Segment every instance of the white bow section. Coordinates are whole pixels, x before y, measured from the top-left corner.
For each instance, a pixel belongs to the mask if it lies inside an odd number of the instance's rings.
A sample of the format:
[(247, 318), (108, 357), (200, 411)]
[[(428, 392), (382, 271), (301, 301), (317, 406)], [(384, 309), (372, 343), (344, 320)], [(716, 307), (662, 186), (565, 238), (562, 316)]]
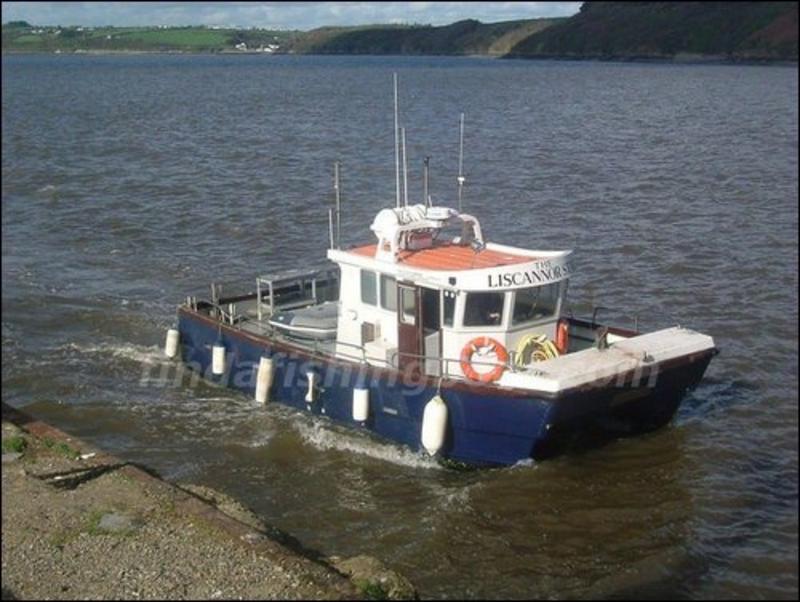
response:
[(435, 233), (447, 225), (462, 223), (462, 241), (472, 237), (480, 244), (484, 244), (480, 225), (477, 219), (471, 215), (461, 214), (452, 208), (442, 207), (426, 207), (420, 204), (391, 209), (383, 209), (376, 216), (370, 228), (376, 234), (378, 241), (375, 258), (394, 263), (398, 253), (403, 250), (416, 250), (432, 246)]

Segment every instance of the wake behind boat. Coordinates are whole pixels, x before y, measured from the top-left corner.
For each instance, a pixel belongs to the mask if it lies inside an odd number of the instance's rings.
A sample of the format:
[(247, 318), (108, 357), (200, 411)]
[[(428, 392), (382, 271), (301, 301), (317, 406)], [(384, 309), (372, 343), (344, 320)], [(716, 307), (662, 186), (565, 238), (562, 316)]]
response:
[(464, 180), (459, 160), (458, 209), (432, 205), (427, 190), (427, 169), (422, 203), (409, 205), (407, 184), (401, 187), (401, 161), (405, 165), (405, 133), (399, 126), (395, 101), (396, 206), (379, 211), (370, 227), (376, 239), (346, 250), (339, 247), (338, 163), (335, 178), (336, 204), (329, 214), (330, 248), (322, 265), (256, 277), (255, 291), (223, 297), (213, 284), (211, 299), (189, 298), (178, 309), (178, 328), (168, 331), (166, 355), (180, 358), (209, 379), (253, 395), (260, 402), (273, 401), (339, 421), (443, 458), (478, 465), (502, 465), (551, 455), (576, 436), (587, 433), (634, 434), (654, 430), (670, 422), (687, 390), (698, 384), (716, 350), (712, 338), (681, 326), (645, 333), (568, 316), (565, 307), (568, 283), (574, 271), (570, 250), (529, 250), (485, 240), (479, 219), (460, 210)]

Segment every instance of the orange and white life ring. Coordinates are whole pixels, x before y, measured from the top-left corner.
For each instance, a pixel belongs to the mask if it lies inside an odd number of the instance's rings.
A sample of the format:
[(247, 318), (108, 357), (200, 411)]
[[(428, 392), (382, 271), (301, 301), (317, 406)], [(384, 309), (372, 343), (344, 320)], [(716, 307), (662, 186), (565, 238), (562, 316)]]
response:
[(562, 318), (558, 320), (556, 332), (556, 339), (555, 344), (560, 354), (563, 355), (567, 353), (568, 345), (568, 340), (569, 324), (568, 319)]
[[(466, 377), (471, 380), (487, 383), (493, 382), (499, 379), (502, 375), (505, 369), (509, 356), (507, 351), (502, 344), (490, 337), (483, 336), (474, 338), (467, 343), (462, 350), (460, 358), (460, 365), (463, 372)], [(497, 358), (497, 364), (491, 371), (484, 373), (479, 373), (473, 368), (471, 363), (472, 357), (477, 350), (488, 346), (495, 354)]]

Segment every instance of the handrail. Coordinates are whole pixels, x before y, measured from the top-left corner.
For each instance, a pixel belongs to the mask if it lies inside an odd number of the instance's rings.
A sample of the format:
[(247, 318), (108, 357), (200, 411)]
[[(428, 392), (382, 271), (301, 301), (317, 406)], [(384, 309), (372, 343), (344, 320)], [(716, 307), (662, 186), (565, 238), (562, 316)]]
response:
[[(630, 315), (626, 313), (623, 313), (619, 310), (615, 308), (611, 308), (601, 305), (593, 307), (591, 322), (591, 325), (593, 329), (599, 326), (603, 326), (603, 324), (598, 324), (596, 319), (599, 311), (610, 311), (622, 317), (630, 319), (633, 323), (633, 331), (639, 333), (639, 318), (638, 314)], [(608, 326), (615, 327), (611, 324), (605, 324)], [(619, 328), (624, 328), (620, 326)]]
[[(365, 360), (369, 359), (384, 363), (390, 367), (395, 367), (397, 357), (406, 357), (414, 359), (435, 361), (440, 363), (440, 368), (443, 361), (447, 364), (451, 362), (456, 362), (460, 364), (460, 358), (450, 358), (443, 356), (434, 356), (423, 354), (407, 352), (403, 352), (396, 350), (392, 351), (389, 362), (383, 358), (371, 356), (366, 356), (366, 349), (364, 345), (359, 345), (342, 341), (336, 341), (336, 347), (340, 346), (349, 347), (360, 351)], [(493, 367), (502, 366), (506, 369), (514, 371), (514, 365), (510, 360), (504, 363), (498, 362), (476, 361), (469, 362), (475, 365)], [(448, 369), (447, 374), (452, 374)], [(356, 357), (352, 355), (348, 357)]]
[[(435, 361), (440, 363), (440, 371), (444, 372), (442, 369), (442, 362), (447, 368), (446, 373), (448, 376), (452, 375), (449, 366), (449, 362), (457, 362), (460, 366), (461, 359), (451, 358), (440, 356), (429, 356), (425, 354), (419, 354), (407, 352), (393, 351), (391, 355), (393, 364), (398, 356), (404, 356), (417, 359), (424, 361)], [(511, 371), (515, 371), (515, 366), (510, 360), (507, 362), (498, 362), (476, 361), (470, 360), (470, 365), (485, 366), (494, 368), (500, 366)]]
[[(613, 312), (612, 315), (612, 320), (615, 316), (618, 324), (621, 318), (625, 318), (631, 320), (633, 323), (633, 330), (638, 333), (638, 328), (639, 318), (638, 314), (630, 315), (614, 308), (611, 308), (603, 306), (594, 306), (591, 321), (591, 327), (596, 328), (606, 326), (613, 328), (628, 329), (628, 327), (622, 326), (614, 326), (614, 324), (608, 323), (598, 323), (596, 318), (598, 313), (600, 310)], [(578, 320), (589, 321), (587, 318), (583, 318), (577, 317)]]

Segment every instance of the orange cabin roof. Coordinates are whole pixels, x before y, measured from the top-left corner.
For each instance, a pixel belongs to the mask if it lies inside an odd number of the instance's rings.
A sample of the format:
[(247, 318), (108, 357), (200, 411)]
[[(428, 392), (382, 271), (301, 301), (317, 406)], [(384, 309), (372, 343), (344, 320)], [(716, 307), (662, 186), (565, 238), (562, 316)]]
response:
[[(478, 269), (523, 263), (532, 261), (536, 258), (487, 249), (476, 252), (471, 247), (442, 243), (430, 248), (412, 251), (408, 250), (399, 251), (398, 262), (405, 265), (423, 269), (449, 271)], [(350, 249), (349, 252), (360, 255), (374, 258), (377, 244), (371, 244)]]

